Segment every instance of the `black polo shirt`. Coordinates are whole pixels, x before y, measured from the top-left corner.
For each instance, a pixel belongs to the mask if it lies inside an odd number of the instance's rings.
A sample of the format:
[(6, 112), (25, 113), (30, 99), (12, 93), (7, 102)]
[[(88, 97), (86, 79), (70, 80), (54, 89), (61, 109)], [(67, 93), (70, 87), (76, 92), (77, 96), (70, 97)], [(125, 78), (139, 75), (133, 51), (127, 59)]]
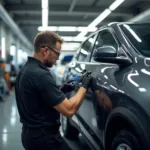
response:
[(20, 120), (22, 124), (26, 127), (32, 128), (41, 127), (58, 127), (59, 129), (60, 123), (60, 113), (56, 111), (53, 107), (57, 105), (63, 101), (66, 97), (62, 91), (60, 91), (58, 87), (57, 87), (54, 79), (50, 72), (43, 63), (42, 63), (38, 60), (32, 57), (28, 57), (28, 61), (27, 62), (19, 73), (16, 80), (16, 84), (15, 88), (16, 98), (17, 105), (20, 116)]

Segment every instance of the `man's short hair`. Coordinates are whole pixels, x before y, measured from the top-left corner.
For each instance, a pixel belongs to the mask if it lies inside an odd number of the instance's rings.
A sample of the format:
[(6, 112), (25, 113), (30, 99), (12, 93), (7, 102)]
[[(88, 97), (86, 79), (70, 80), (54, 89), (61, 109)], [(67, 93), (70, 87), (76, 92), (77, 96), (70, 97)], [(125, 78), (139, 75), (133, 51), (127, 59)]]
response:
[(41, 47), (44, 46), (49, 46), (53, 48), (55, 48), (57, 42), (59, 42), (61, 44), (63, 43), (63, 39), (56, 33), (51, 31), (44, 31), (39, 33), (38, 33), (35, 38), (34, 41), (34, 50), (35, 52), (39, 52)]

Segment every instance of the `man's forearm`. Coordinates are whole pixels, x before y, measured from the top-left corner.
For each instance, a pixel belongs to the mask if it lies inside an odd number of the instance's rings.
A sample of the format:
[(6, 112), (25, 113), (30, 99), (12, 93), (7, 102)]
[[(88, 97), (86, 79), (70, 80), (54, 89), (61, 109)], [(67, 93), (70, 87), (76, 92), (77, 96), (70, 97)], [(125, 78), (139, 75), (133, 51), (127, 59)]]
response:
[(70, 109), (73, 114), (75, 114), (78, 109), (83, 101), (86, 94), (87, 89), (86, 89), (82, 87), (80, 87), (80, 88), (76, 94), (71, 98), (70, 97), (69, 101), (71, 104), (71, 108)]

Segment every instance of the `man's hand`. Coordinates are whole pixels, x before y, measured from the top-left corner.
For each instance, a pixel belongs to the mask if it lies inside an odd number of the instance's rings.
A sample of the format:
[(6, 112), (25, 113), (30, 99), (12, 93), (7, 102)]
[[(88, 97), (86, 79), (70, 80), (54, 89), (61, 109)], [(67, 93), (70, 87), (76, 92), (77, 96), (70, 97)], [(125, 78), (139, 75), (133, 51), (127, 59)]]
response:
[(92, 79), (91, 72), (89, 72), (85, 75), (87, 76), (84, 76), (83, 80), (82, 78), (82, 87), (86, 88), (88, 91), (88, 89), (91, 85)]
[(63, 84), (60, 88), (61, 91), (66, 94), (67, 93), (72, 91), (73, 89), (74, 91), (74, 87), (71, 83), (75, 80), (70, 80), (72, 81), (69, 81)]

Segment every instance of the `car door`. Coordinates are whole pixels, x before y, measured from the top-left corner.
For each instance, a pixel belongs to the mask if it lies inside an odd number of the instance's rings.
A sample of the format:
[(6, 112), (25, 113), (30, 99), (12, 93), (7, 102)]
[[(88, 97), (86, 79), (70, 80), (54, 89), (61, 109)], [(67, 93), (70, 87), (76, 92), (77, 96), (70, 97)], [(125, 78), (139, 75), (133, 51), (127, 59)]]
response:
[(93, 90), (89, 89), (83, 102), (79, 109), (78, 113), (80, 122), (80, 127), (83, 132), (85, 132), (84, 134), (88, 135), (89, 138), (94, 139), (95, 143), (93, 144), (100, 146), (102, 146), (103, 136), (103, 131), (105, 126), (106, 120), (106, 115), (108, 116), (112, 108), (112, 104), (110, 98), (105, 94), (105, 90), (111, 91), (110, 90), (111, 86), (108, 86), (108, 78), (107, 74), (104, 74), (109, 70), (111, 70), (110, 80), (113, 80), (114, 72), (118, 69), (118, 65), (110, 63), (106, 63), (94, 62), (92, 52), (98, 48), (98, 47), (107, 46), (111, 46), (118, 50), (119, 46), (117, 42), (117, 41), (109, 29), (104, 29), (99, 32), (97, 37), (93, 46), (93, 51), (90, 52), (90, 56), (89, 61), (83, 62), (78, 62), (78, 65), (83, 66), (84, 66), (87, 71), (92, 71), (93, 80), (92, 83), (92, 89)]
[[(66, 74), (68, 75), (65, 75), (65, 80), (68, 81), (73, 79), (74, 77), (79, 76), (80, 76), (83, 70), (85, 70), (85, 65), (80, 65), (79, 61), (80, 62), (84, 62), (88, 61), (89, 57), (90, 57), (90, 53), (93, 46), (96, 34), (94, 34), (90, 36), (86, 41), (82, 43), (80, 48), (78, 49), (77, 53), (70, 64), (69, 65), (67, 69), (67, 73)], [(79, 86), (77, 84), (76, 88), (77, 90)]]

